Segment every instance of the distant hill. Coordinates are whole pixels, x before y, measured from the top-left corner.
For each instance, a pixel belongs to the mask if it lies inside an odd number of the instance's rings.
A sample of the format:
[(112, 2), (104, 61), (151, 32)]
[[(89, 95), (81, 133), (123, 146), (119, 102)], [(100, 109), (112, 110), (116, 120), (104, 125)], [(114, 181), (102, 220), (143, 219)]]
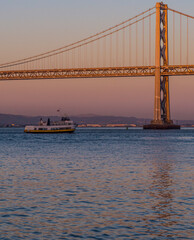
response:
[(24, 125), (28, 124), (37, 123), (39, 121), (40, 117), (36, 116), (37, 117), (27, 116), (18, 115), (6, 114), (0, 114), (0, 126), (5, 125), (15, 124), (20, 125)]
[(78, 116), (73, 116), (72, 118), (76, 123), (81, 124), (102, 124), (100, 125), (107, 124), (132, 124), (141, 125), (150, 122), (150, 119), (146, 119), (133, 117), (113, 116), (109, 116), (93, 115), (80, 115)]
[[(151, 120), (149, 119), (138, 118), (132, 117), (112, 116), (103, 116), (97, 115), (90, 114), (86, 115), (72, 116), (71, 119), (78, 124), (135, 124), (139, 125), (147, 123)], [(47, 120), (48, 117), (52, 120), (60, 119), (59, 118), (58, 116), (27, 116), (18, 115), (4, 114), (0, 114), (0, 126), (4, 126), (14, 124), (23, 126), (29, 124), (37, 124), (39, 121), (41, 117), (44, 119), (42, 120)]]
[[(72, 116), (71, 119), (78, 124), (102, 124), (100, 125), (107, 124), (135, 124), (139, 126), (141, 126), (150, 122), (152, 120), (150, 119), (139, 118), (133, 117), (113, 116), (105, 116), (90, 114), (83, 114), (85, 115)], [(47, 120), (48, 117), (52, 120), (56, 120), (60, 118), (59, 116), (25, 116), (20, 115), (4, 114), (0, 114), (0, 127), (5, 126), (13, 124), (17, 125), (22, 126), (29, 124), (37, 124), (39, 121), (41, 117), (44, 119), (42, 120)], [(194, 120), (186, 120), (182, 121), (178, 120), (180, 121), (175, 121), (175, 123), (183, 125), (194, 125)]]

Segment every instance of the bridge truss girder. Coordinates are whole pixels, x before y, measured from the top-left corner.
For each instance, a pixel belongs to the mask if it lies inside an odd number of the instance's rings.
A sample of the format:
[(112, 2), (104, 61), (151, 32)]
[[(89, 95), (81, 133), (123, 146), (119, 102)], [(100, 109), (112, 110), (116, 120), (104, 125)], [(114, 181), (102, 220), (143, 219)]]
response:
[[(22, 80), (45, 79), (57, 79), (80, 78), (95, 78), (118, 77), (138, 77), (155, 76), (156, 66), (135, 66), (133, 67), (119, 67), (97, 68), (83, 68), (61, 69), (56, 69), (50, 70), (52, 69), (28, 70), (20, 70), (4, 71), (0, 71), (0, 80)], [(161, 76), (175, 76), (194, 75), (194, 65), (181, 65), (183, 66), (175, 65), (171, 65), (167, 66), (161, 66), (160, 69)]]

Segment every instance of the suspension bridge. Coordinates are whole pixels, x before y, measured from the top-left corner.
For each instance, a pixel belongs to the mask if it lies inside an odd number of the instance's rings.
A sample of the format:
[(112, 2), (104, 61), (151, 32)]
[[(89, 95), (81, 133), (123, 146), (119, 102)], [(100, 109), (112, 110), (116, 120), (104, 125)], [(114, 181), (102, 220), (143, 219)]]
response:
[(169, 76), (177, 76), (194, 75), (193, 55), (193, 23), (194, 17), (170, 8), (162, 2), (158, 2), (155, 6), (143, 12), (112, 27), (81, 40), (50, 51), (29, 57), (13, 61), (0, 64), (0, 81), (5, 80), (59, 79), (68, 78), (94, 78), (117, 77), (138, 77), (155, 76), (154, 118), (150, 125), (143, 126), (146, 128), (155, 128), (159, 129), (168, 128), (179, 128), (179, 126), (174, 125), (170, 117), (169, 86)]

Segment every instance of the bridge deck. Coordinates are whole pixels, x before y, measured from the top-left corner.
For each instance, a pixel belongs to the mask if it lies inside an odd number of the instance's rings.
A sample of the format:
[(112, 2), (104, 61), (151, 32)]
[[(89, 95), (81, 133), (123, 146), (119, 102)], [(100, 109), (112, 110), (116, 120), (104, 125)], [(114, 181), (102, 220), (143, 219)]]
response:
[[(132, 77), (155, 76), (155, 66), (135, 66), (131, 67), (118, 67), (96, 68), (83, 68), (61, 69), (50, 69), (28, 70), (20, 70), (0, 71), (0, 80), (18, 80), (41, 79), (54, 79), (77, 78), (94, 78), (117, 77)], [(167, 66), (161, 66), (161, 75), (163, 76), (167, 75), (169, 76), (190, 75), (194, 75), (194, 65), (171, 65)]]

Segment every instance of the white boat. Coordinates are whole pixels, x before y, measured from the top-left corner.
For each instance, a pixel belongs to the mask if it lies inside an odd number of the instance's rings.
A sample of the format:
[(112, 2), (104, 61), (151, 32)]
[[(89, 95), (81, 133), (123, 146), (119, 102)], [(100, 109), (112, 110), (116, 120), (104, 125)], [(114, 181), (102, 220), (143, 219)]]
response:
[(49, 118), (48, 118), (47, 122), (43, 122), (41, 118), (39, 123), (40, 124), (35, 126), (28, 125), (30, 126), (25, 126), (24, 132), (27, 133), (72, 133), (74, 132), (76, 128), (76, 124), (71, 120), (70, 121), (69, 117), (62, 117), (60, 121), (51, 122)]

